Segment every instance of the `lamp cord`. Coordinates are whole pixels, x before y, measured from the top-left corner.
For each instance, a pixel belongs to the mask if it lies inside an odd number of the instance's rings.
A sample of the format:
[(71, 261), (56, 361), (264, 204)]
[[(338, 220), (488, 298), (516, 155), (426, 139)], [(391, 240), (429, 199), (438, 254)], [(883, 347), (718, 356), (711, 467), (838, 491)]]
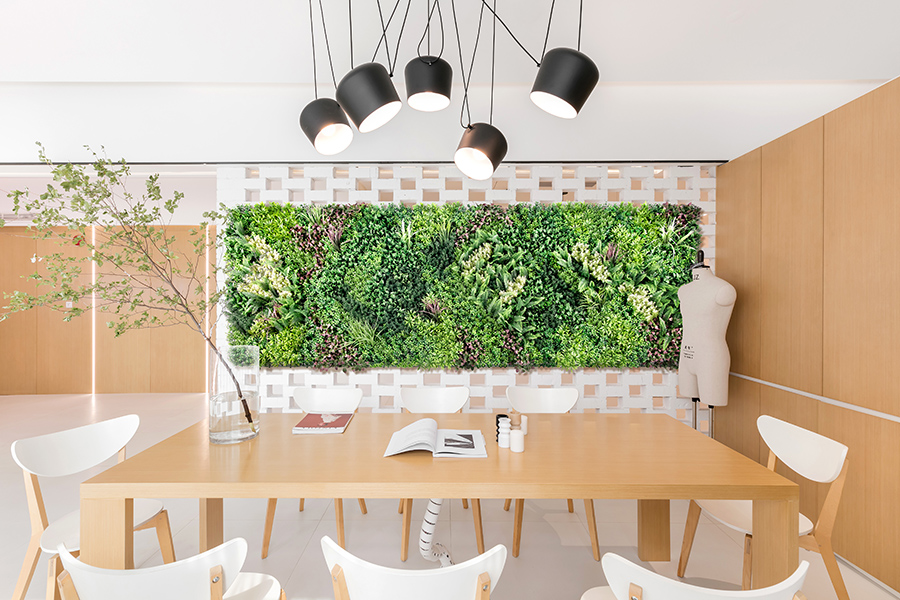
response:
[(309, 0), (309, 11), (311, 35), (312, 55), (313, 77), (314, 91), (315, 99), (318, 99), (317, 83), (316, 64), (315, 39), (314, 32), (313, 2)]
[[(417, 46), (417, 53), (419, 58), (422, 59), (423, 55), (421, 51), (421, 46), (427, 35), (428, 39), (427, 55), (431, 57), (430, 42), (430, 22), (435, 9), (437, 10), (441, 31), (441, 42), (440, 51), (436, 58), (441, 58), (445, 47), (445, 33), (441, 8), (440, 7), (439, 0), (434, 0), (434, 4), (430, 6), (430, 11), (428, 15), (428, 23), (426, 26), (426, 32), (424, 33)], [(429, 65), (436, 61), (423, 61)]]
[(494, 16), (509, 34), (510, 36), (516, 43), (539, 68), (540, 62), (533, 56), (517, 38), (499, 15), (488, 5), (487, 0), (482, 0), (482, 8), (486, 8), (491, 11)]
[(350, 54), (351, 70), (354, 68), (354, 60), (353, 41), (352, 18), (352, 0), (348, 0), (348, 11), (349, 33)]
[(582, 31), (583, 9), (583, 0), (580, 0), (579, 7), (579, 13), (578, 34), (577, 49), (580, 53)]
[(397, 41), (394, 60), (392, 62), (389, 51), (389, 44), (387, 40), (387, 30), (391, 24), (399, 6), (401, 0), (396, 1), (386, 24), (385, 23), (381, 6), (380, 0), (376, 0), (377, 5), (382, 26), (382, 34), (377, 45), (371, 62), (374, 62), (383, 42), (385, 46), (385, 51), (387, 58), (387, 67), (389, 71), (389, 76), (393, 77), (394, 72), (398, 58), (399, 47), (407, 20), (412, 0), (408, 0), (407, 6)]
[[(471, 127), (471, 116), (468, 95), (468, 89), (471, 78), (472, 69), (477, 51), (484, 11), (486, 5), (483, 1), (479, 15), (479, 19), (472, 59), (469, 70), (468, 76), (466, 75), (458, 24), (458, 20), (455, 5), (455, 0), (451, 0), (451, 5), (461, 68), (460, 73), (464, 88), (464, 95), (460, 115), (460, 124), (462, 128), (467, 129)], [(467, 124), (463, 124), (463, 116), (464, 112), (467, 116)]]
[(497, 0), (493, 0), (493, 11), (492, 43), (491, 74), (490, 103), (489, 120), (489, 124), (492, 124), (494, 100), (494, 89), (495, 67), (496, 45), (496, 33), (497, 17), (496, 8)]
[(544, 57), (546, 53), (552, 21), (552, 18), (556, 0), (552, 0), (551, 5), (547, 28), (543, 47), (541, 57), (541, 62), (543, 62)]
[(319, 0), (320, 13), (321, 17), (324, 36), (329, 64), (332, 77), (333, 83), (336, 89), (337, 85), (336, 78), (332, 59), (332, 55), (330, 51), (330, 45), (329, 40), (327, 34), (327, 28), (325, 22), (324, 11), (322, 3), (322, 0)]

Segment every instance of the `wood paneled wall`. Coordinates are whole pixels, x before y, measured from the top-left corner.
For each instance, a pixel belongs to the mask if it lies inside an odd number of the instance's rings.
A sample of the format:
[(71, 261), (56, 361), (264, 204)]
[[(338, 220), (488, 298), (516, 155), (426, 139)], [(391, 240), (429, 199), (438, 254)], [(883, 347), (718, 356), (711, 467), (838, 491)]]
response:
[[(900, 80), (896, 80), (863, 97), (720, 168), (717, 174), (717, 261), (720, 276), (732, 282), (739, 293), (728, 335), (733, 372), (891, 415), (900, 415), (900, 400), (892, 382), (900, 367), (900, 238)], [(849, 448), (849, 473), (835, 531), (835, 551), (889, 585), (900, 590), (900, 513), (895, 508), (900, 492), (900, 423), (732, 376), (729, 406), (716, 409), (716, 438), (752, 458), (764, 462), (769, 452), (756, 432), (756, 417), (770, 414), (845, 443)], [(828, 486), (801, 482), (801, 510), (815, 520)]]
[[(8, 367), (0, 378), (0, 394), (91, 393), (91, 368), (92, 333), (90, 313), (64, 322), (60, 313), (42, 308), (13, 315), (0, 324), (0, 362)], [(205, 368), (206, 350), (202, 338), (186, 326), (178, 326), (130, 331), (116, 338), (106, 324), (108, 316), (98, 311), (96, 321), (96, 393), (203, 392), (206, 386)], [(58, 246), (52, 241), (35, 241), (26, 227), (0, 227), (0, 292), (27, 289), (34, 292), (34, 285), (23, 277), (41, 265), (31, 263), (31, 256), (61, 251), (72, 252), (75, 248)], [(188, 226), (169, 227), (170, 234), (176, 236), (180, 251), (188, 250)], [(90, 281), (90, 271), (81, 276)]]

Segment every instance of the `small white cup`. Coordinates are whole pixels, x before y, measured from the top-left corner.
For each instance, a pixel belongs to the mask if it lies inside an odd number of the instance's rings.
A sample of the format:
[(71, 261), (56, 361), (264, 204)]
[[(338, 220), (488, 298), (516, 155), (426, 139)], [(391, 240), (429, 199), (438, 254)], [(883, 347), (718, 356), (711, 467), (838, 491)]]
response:
[(520, 428), (523, 434), (523, 435), (527, 435), (528, 431), (528, 418), (525, 414), (521, 416), (521, 421)]
[(511, 451), (518, 453), (524, 452), (525, 446), (524, 432), (521, 430), (511, 430), (509, 436), (509, 446)]
[(510, 444), (511, 432), (501, 431), (498, 437), (498, 446), (501, 448), (510, 448)]

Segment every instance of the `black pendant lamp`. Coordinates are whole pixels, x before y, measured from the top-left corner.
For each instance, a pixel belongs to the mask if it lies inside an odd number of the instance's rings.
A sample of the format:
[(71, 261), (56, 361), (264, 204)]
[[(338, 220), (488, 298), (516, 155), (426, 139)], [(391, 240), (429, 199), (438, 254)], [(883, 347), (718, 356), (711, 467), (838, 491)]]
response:
[[(299, 120), (300, 128), (321, 155), (334, 155), (346, 149), (352, 141), (353, 135), (347, 116), (339, 105), (333, 98), (318, 98), (315, 51), (315, 39), (313, 27), (313, 11), (312, 0), (309, 1), (310, 14), (310, 25), (312, 45), (313, 74), (314, 88), (316, 99), (305, 106), (300, 115)], [(324, 13), (320, 2), (323, 30), (325, 34), (326, 45), (333, 81), (335, 81), (334, 73), (325, 25)]]
[(600, 73), (593, 61), (586, 55), (574, 49), (560, 47), (547, 51), (540, 66), (530, 95), (531, 99), (538, 107), (554, 116), (570, 119), (575, 118), (599, 81)]
[(550, 114), (561, 118), (572, 119), (576, 117), (599, 81), (600, 75), (598, 68), (591, 59), (580, 51), (584, 0), (580, 0), (579, 7), (578, 38), (577, 49), (559, 47), (546, 52), (546, 47), (552, 21), (554, 3), (551, 8), (541, 61), (530, 96), (535, 105)]
[(337, 86), (336, 95), (337, 100), (361, 133), (371, 132), (389, 122), (401, 109), (402, 103), (387, 71), (383, 65), (373, 62), (357, 66), (346, 74)]
[(438, 57), (426, 55), (412, 59), (405, 68), (405, 77), (407, 92), (407, 102), (411, 108), (425, 112), (433, 112), (441, 110), (449, 106), (452, 86), (452, 68), (448, 62)]
[(473, 179), (480, 180), (485, 180), (491, 177), (504, 158), (508, 150), (508, 145), (505, 137), (500, 130), (488, 123), (480, 122), (469, 126), (464, 133), (454, 156), (454, 162), (463, 174)]
[(352, 141), (353, 133), (346, 115), (337, 102), (329, 98), (319, 98), (307, 104), (300, 115), (299, 122), (301, 128), (319, 153), (325, 155), (334, 155), (346, 149)]

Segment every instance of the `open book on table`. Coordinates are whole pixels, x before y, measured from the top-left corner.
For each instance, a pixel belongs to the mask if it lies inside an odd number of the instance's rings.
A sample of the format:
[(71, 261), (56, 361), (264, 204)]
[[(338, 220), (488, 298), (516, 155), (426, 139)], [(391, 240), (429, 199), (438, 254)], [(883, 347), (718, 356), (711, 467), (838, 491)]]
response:
[(436, 420), (429, 418), (423, 418), (407, 426), (393, 434), (384, 455), (386, 457), (410, 451), (419, 450), (430, 451), (434, 457), (487, 457), (485, 442), (481, 430), (460, 430), (438, 429)]

